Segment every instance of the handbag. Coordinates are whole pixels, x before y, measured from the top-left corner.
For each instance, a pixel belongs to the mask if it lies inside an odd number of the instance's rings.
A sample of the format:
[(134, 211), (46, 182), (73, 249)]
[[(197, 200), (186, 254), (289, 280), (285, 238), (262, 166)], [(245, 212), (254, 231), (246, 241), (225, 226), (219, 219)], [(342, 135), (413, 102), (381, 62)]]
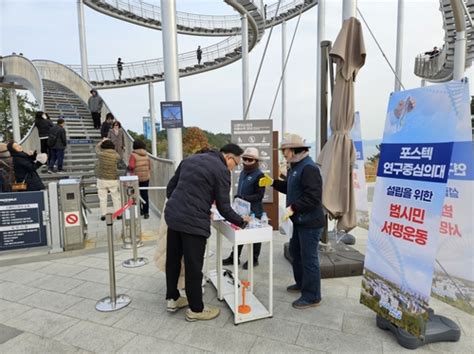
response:
[(26, 191), (28, 187), (26, 181), (26, 174), (25, 177), (23, 181), (21, 182), (14, 182), (12, 183), (11, 188), (12, 192)]

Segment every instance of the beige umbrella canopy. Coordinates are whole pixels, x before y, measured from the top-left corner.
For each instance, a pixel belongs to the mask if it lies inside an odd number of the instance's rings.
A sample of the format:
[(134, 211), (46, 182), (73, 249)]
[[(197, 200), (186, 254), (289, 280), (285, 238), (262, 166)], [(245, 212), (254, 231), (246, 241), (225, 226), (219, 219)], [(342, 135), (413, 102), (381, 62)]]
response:
[(332, 218), (337, 218), (337, 230), (351, 231), (356, 225), (356, 215), (352, 175), (353, 166), (355, 162), (355, 150), (350, 135), (354, 122), (354, 82), (357, 72), (365, 63), (366, 54), (361, 24), (356, 18), (352, 17), (344, 21), (343, 26), (335, 42), (330, 54), (336, 63), (336, 77), (330, 112), (330, 125), (332, 134), (324, 146), (318, 158), (318, 163), (321, 167), (321, 171), (323, 179), (323, 204)]

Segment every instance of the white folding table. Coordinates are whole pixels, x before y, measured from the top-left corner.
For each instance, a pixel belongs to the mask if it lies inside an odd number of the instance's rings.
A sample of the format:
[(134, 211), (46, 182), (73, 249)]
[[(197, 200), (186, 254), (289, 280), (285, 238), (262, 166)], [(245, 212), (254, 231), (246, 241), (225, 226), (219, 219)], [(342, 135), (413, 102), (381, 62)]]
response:
[[(273, 253), (272, 230), (272, 226), (250, 229), (243, 229), (233, 228), (227, 221), (213, 221), (212, 224), (217, 232), (216, 269), (209, 272), (208, 277), (217, 290), (217, 296), (220, 301), (225, 300), (228, 305), (234, 314), (234, 324), (236, 324), (273, 316)], [(259, 301), (254, 293), (253, 264), (253, 243), (269, 243), (270, 248), (269, 255), (269, 280), (268, 303), (268, 309)], [(246, 291), (246, 304), (251, 307), (251, 311), (247, 314), (239, 313), (238, 306), (242, 304), (242, 298), (239, 275), (238, 262), (238, 245), (248, 245), (248, 271), (250, 286)], [(234, 248), (233, 257), (233, 269), (234, 285), (230, 282), (228, 277), (223, 277), (222, 254), (222, 239), (225, 238), (231, 242)]]

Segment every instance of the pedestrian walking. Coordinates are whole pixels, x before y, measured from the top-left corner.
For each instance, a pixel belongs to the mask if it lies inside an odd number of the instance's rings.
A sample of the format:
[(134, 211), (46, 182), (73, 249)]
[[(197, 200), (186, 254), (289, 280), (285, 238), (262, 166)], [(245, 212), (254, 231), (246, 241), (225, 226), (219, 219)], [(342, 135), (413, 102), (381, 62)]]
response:
[(40, 142), (40, 149), (41, 153), (45, 153), (49, 155), (48, 144), (48, 140), (50, 129), (55, 125), (51, 121), (49, 117), (46, 113), (42, 111), (38, 111), (35, 115), (35, 122), (34, 124), (38, 131)]
[[(145, 144), (142, 140), (135, 140), (133, 143), (133, 150), (130, 156), (129, 160), (128, 167), (130, 174), (138, 176), (139, 183), (139, 187), (148, 187), (150, 182), (151, 174), (151, 164)], [(144, 200), (140, 204), (140, 210), (145, 219), (149, 219), (149, 198), (147, 189), (144, 190), (140, 189), (140, 197)]]
[(199, 66), (201, 63), (202, 57), (202, 53), (201, 46), (198, 46), (196, 53), (198, 64)]
[(122, 58), (118, 58), (117, 63), (117, 68), (119, 75), (119, 80), (121, 80), (123, 68), (123, 63), (121, 59)]
[(108, 134), (112, 127), (115, 118), (113, 114), (109, 112), (110, 113), (107, 113), (105, 121), (102, 123), (101, 128), (101, 137), (103, 138), (107, 138), (108, 136)]
[[(65, 122), (63, 118), (59, 118), (57, 121), (57, 125), (52, 127), (49, 134), (48, 139), (48, 146), (51, 152), (51, 156), (49, 160), (49, 166), (48, 173), (61, 172), (63, 171), (64, 152), (67, 145), (66, 132), (64, 128)], [(57, 166), (57, 170), (53, 169), (56, 164)]]
[(95, 89), (91, 89), (93, 90), (90, 90), (91, 96), (88, 100), (88, 107), (91, 113), (92, 121), (93, 119), (93, 124), (95, 129), (100, 129), (101, 125), (100, 121), (101, 116), (101, 112), (103, 104), (103, 100)]
[(115, 147), (115, 151), (119, 154), (121, 160), (123, 159), (124, 147), (125, 146), (124, 133), (120, 122), (116, 120), (115, 120), (112, 125), (112, 129), (109, 130), (107, 138), (111, 140)]
[(95, 170), (97, 178), (97, 187), (99, 200), (99, 204), (101, 216), (101, 220), (104, 221), (107, 213), (107, 203), (108, 193), (111, 193), (114, 211), (118, 210), (120, 207), (120, 196), (117, 164), (120, 159), (120, 157), (115, 150), (115, 145), (108, 139), (106, 138), (97, 144), (95, 149), (97, 156), (96, 168)]

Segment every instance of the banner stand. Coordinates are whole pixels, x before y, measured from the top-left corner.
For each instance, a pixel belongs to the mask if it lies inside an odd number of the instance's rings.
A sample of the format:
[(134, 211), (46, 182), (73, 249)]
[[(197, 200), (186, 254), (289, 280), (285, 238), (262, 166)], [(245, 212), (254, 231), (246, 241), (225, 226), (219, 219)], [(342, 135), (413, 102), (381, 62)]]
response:
[(437, 342), (446, 341), (456, 342), (460, 339), (461, 331), (458, 325), (450, 319), (444, 316), (434, 314), (434, 312), (431, 308), (429, 311), (429, 318), (427, 322), (425, 335), (423, 341), (415, 336), (414, 336), (378, 315), (376, 317), (376, 323), (378, 328), (385, 330), (390, 330), (396, 338), (398, 343), (405, 348), (410, 349), (416, 349), (424, 345)]

